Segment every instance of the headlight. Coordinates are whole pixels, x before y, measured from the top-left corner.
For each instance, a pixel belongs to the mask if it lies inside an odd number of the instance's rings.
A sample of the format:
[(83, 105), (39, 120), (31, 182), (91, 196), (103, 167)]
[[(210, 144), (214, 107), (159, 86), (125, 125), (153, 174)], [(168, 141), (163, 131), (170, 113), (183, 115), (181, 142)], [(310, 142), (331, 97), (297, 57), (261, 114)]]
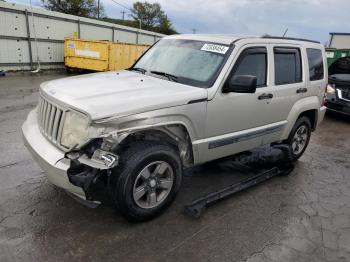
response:
[(335, 93), (335, 89), (334, 86), (333, 86), (329, 84), (328, 83), (326, 90), (326, 92), (330, 94), (334, 94)]
[(88, 137), (88, 130), (89, 120), (85, 115), (78, 113), (70, 111), (68, 111), (67, 113), (66, 111), (61, 139), (61, 143), (64, 147), (71, 148), (77, 145), (79, 145), (86, 141)]

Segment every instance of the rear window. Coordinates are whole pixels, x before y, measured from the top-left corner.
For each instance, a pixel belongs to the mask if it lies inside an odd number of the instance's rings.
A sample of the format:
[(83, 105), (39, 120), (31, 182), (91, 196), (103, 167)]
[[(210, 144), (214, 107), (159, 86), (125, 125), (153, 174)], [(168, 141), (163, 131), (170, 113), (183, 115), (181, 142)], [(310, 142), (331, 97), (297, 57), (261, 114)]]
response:
[(322, 51), (318, 49), (313, 49), (309, 48), (307, 49), (307, 53), (309, 68), (309, 77), (310, 81), (314, 81), (323, 79), (324, 77), (324, 67), (323, 62)]
[(297, 48), (290, 48), (278, 47), (274, 49), (275, 71), (275, 84), (277, 85), (290, 84), (295, 83), (302, 82), (302, 70), (300, 50)]

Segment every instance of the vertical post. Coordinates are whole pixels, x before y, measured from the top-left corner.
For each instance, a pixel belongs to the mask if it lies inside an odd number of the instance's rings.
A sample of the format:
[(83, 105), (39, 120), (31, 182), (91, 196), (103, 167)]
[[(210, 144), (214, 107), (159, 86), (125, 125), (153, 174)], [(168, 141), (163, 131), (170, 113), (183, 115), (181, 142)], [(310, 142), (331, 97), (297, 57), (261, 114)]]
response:
[(97, 17), (99, 20), (100, 16), (100, 0), (98, 0), (97, 3)]
[(33, 58), (31, 42), (30, 33), (30, 28), (29, 23), (28, 12), (26, 8), (25, 10), (26, 26), (27, 31), (28, 45), (29, 53), (30, 65), (32, 71), (33, 69)]
[(332, 44), (333, 38), (333, 34), (331, 34), (330, 42), (329, 42), (328, 46), (330, 49)]
[(139, 29), (137, 33), (137, 37), (136, 44), (140, 43), (139, 42), (139, 39), (141, 35), (141, 19), (138, 19), (139, 23)]
[(81, 28), (80, 19), (78, 19), (77, 23), (78, 21), (78, 37), (80, 40), (81, 36)]
[(113, 31), (115, 31), (113, 26), (112, 29), (112, 42), (114, 42), (114, 40), (115, 32)]

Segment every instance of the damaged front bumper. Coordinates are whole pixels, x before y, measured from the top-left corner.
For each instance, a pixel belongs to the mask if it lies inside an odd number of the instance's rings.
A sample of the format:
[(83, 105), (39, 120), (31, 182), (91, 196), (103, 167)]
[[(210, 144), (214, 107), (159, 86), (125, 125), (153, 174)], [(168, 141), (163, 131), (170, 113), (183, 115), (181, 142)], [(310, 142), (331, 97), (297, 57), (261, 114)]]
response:
[(55, 185), (66, 190), (72, 196), (79, 199), (82, 204), (91, 207), (97, 206), (100, 202), (95, 200), (92, 196), (94, 189), (92, 185), (97, 183), (97, 177), (106, 172), (118, 163), (118, 158), (116, 155), (100, 150), (95, 150), (93, 154), (90, 158), (84, 154), (78, 153), (76, 152), (66, 153), (59, 149), (48, 141), (40, 132), (37, 120), (37, 114), (34, 109), (28, 116), (22, 127), (22, 131), (24, 143), (36, 161), (44, 171), (49, 181)]
[(342, 91), (338, 89), (336, 89), (336, 91), (334, 94), (326, 93), (326, 102), (325, 104), (327, 108), (327, 110), (339, 113), (346, 115), (350, 115), (350, 100), (343, 97), (342, 95)]

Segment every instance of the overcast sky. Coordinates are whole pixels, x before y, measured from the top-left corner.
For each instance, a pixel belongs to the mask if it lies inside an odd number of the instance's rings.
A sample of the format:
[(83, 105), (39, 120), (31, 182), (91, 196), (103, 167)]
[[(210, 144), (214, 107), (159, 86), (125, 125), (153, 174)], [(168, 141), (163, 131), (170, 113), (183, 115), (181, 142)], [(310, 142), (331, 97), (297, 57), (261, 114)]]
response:
[[(224, 33), (248, 35), (260, 35), (264, 34), (277, 35), (282, 35), (284, 31), (288, 28), (287, 36), (294, 37), (302, 37), (317, 40), (323, 43), (327, 41), (329, 37), (329, 32), (350, 32), (350, 0), (303, 0), (157, 0), (162, 6), (177, 31), (181, 33), (192, 33), (192, 29), (196, 29), (197, 33)], [(130, 13), (128, 10), (116, 4), (111, 0), (101, 0), (105, 8), (106, 14), (110, 17), (117, 18), (121, 18), (123, 10)], [(123, 5), (131, 8), (133, 0), (115, 0)], [(10, 2), (29, 4), (29, 0), (6, 0)], [(40, 5), (40, 0), (31, 0), (36, 5)]]

